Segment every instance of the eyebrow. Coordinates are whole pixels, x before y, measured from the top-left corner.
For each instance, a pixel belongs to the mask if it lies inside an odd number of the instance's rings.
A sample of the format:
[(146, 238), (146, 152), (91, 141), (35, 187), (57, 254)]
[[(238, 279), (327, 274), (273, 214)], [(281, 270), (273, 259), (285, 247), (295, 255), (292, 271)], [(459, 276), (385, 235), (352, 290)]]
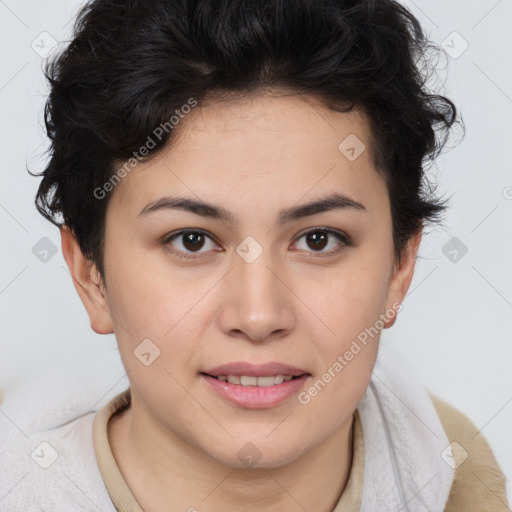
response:
[[(227, 223), (234, 224), (236, 219), (232, 212), (221, 207), (198, 200), (184, 197), (164, 197), (154, 202), (151, 202), (142, 209), (138, 216), (143, 216), (153, 212), (165, 210), (180, 210), (190, 212), (203, 217), (212, 219), (225, 221)], [(306, 217), (328, 211), (351, 208), (352, 209), (365, 211), (366, 209), (362, 204), (346, 196), (337, 193), (305, 204), (281, 210), (279, 214), (279, 218), (278, 223), (281, 225)]]

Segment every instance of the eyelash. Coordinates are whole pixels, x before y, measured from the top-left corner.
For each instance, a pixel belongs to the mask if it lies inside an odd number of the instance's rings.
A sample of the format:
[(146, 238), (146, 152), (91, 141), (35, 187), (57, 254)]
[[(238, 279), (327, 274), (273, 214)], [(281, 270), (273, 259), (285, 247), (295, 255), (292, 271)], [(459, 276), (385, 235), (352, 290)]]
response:
[[(349, 236), (342, 232), (326, 228), (317, 227), (307, 230), (300, 235), (297, 240), (299, 240), (308, 234), (320, 232), (337, 237), (341, 243), (339, 247), (333, 250), (323, 253), (312, 251), (313, 255), (308, 257), (318, 258), (327, 257), (341, 252), (344, 248), (352, 245), (352, 242)], [(191, 233), (204, 235), (216, 243), (214, 239), (205, 231), (201, 229), (187, 228), (166, 236), (162, 241), (163, 245), (168, 246), (175, 239)], [(201, 253), (185, 253), (172, 249), (171, 252), (178, 257), (189, 259), (197, 259)]]

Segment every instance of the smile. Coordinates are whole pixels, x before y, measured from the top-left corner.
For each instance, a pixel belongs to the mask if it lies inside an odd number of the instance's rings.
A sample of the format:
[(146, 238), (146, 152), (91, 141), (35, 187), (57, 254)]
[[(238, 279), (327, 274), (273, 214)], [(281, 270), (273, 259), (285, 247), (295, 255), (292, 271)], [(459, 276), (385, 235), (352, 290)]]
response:
[(232, 384), (246, 386), (255, 386), (266, 387), (281, 384), (285, 381), (291, 380), (296, 377), (289, 375), (261, 376), (228, 375), (220, 375), (214, 378), (218, 380), (224, 382), (228, 382)]

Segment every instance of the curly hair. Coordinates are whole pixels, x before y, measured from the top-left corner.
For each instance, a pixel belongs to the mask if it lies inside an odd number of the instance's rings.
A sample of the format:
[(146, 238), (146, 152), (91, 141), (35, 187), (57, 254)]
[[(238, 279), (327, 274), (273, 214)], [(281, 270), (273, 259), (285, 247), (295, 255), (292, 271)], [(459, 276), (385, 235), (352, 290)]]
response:
[[(152, 133), (192, 98), (200, 104), (210, 98), (226, 98), (246, 95), (274, 87), (314, 96), (330, 109), (346, 112), (356, 107), (365, 112), (370, 126), (372, 154), (376, 169), (384, 176), (390, 198), (394, 247), (398, 259), (407, 241), (427, 221), (438, 220), (447, 203), (436, 197), (428, 185), (424, 165), (427, 159), (434, 160), (445, 144), (451, 127), (457, 122), (457, 108), (448, 98), (428, 91), (425, 77), (415, 63), (430, 50), (442, 50), (428, 40), (417, 18), (395, 0), (93, 0), (83, 6), (76, 18), (72, 40), (61, 53), (48, 61), (44, 72), (51, 88), (45, 109), (45, 125), (50, 142), (50, 156), (35, 198), (37, 210), (57, 226), (66, 225), (74, 234), (84, 255), (93, 261), (104, 279), (103, 250), (106, 208), (110, 194), (102, 200), (93, 192), (111, 179), (117, 164), (131, 158)], [(175, 138), (172, 130), (166, 130), (143, 159), (149, 160)]]

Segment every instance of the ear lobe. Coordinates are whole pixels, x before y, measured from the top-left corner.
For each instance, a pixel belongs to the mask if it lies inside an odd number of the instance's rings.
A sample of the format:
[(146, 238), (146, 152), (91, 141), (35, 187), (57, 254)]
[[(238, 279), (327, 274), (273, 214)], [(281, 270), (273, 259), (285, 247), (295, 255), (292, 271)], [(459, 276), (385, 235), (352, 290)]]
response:
[[(386, 311), (390, 311), (393, 304), (401, 304), (406, 295), (411, 283), (414, 273), (417, 254), (421, 240), (423, 227), (423, 224), (414, 235), (408, 241), (402, 251), (400, 262), (396, 262), (394, 268), (394, 273), (391, 279), (386, 304)], [(390, 319), (385, 321), (384, 328), (389, 328), (394, 325), (397, 315), (397, 311)]]
[(65, 225), (60, 229), (62, 250), (64, 258), (68, 266), (75, 287), (89, 315), (91, 327), (93, 331), (99, 334), (109, 334), (114, 332), (112, 319), (110, 313), (106, 296), (104, 285), (95, 264), (88, 258), (84, 256), (74, 235), (70, 229)]

